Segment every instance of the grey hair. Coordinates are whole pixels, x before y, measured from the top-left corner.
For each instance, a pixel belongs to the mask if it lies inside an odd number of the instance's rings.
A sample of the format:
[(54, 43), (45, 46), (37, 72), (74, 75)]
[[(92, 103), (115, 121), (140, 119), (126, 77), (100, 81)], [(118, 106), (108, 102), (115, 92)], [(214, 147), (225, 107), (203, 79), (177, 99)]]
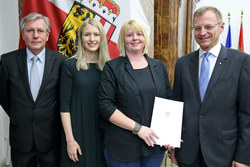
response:
[(204, 6), (196, 10), (193, 16), (193, 22), (195, 18), (195, 17), (200, 16), (201, 16), (207, 11), (211, 11), (215, 13), (217, 18), (218, 22), (221, 22), (219, 23), (223, 22), (223, 18), (221, 13), (216, 7), (210, 6)]
[(21, 19), (21, 25), (20, 23), (21, 27), (21, 31), (24, 32), (26, 22), (28, 21), (40, 19), (43, 19), (46, 25), (46, 32), (49, 33), (50, 33), (50, 22), (48, 17), (42, 15), (42, 14), (35, 13), (31, 13), (25, 16), (25, 17)]

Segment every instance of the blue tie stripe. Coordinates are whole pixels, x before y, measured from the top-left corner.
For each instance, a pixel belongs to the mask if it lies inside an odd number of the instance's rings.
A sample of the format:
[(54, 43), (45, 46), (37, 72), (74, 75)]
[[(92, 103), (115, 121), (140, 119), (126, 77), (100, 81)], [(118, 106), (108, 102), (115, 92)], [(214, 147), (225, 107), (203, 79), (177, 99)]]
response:
[(204, 55), (204, 57), (201, 64), (200, 77), (199, 82), (200, 92), (201, 100), (203, 101), (204, 96), (209, 82), (209, 75), (210, 67), (210, 63), (208, 58), (210, 54), (211, 53), (207, 52)]

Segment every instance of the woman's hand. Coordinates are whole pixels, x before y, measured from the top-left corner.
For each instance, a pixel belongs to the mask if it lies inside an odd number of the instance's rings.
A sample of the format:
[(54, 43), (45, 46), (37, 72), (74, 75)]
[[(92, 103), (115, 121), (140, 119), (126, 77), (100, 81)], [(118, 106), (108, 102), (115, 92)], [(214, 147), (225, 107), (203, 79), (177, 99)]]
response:
[(72, 141), (67, 142), (67, 149), (68, 155), (71, 160), (75, 162), (79, 161), (77, 153), (79, 153), (79, 155), (82, 155), (81, 149), (78, 143), (74, 140)]
[(146, 127), (147, 126), (142, 126), (140, 130), (137, 134), (140, 138), (144, 140), (147, 145), (150, 146), (154, 147), (154, 144), (156, 144), (156, 142), (155, 138), (159, 139), (158, 135), (150, 128)]

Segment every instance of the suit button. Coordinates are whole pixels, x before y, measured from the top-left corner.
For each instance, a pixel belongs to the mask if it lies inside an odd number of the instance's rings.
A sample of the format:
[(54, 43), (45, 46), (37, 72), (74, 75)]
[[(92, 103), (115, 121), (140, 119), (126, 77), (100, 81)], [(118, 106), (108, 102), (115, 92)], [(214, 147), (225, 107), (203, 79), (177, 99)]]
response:
[(200, 115), (200, 118), (203, 118), (203, 115)]

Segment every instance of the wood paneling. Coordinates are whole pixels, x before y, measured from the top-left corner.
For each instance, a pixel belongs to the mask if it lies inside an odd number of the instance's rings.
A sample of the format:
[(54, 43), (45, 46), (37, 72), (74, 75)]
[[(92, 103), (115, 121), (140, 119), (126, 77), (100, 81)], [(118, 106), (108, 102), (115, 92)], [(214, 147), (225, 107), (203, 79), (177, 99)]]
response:
[(155, 0), (154, 9), (155, 9), (154, 16), (154, 20), (155, 24), (154, 29), (154, 45), (155, 43), (154, 52), (154, 58), (159, 59), (163, 61), (167, 67), (169, 73), (169, 77), (171, 85), (173, 84), (174, 78), (174, 70), (177, 59), (177, 45), (178, 39), (177, 41), (178, 33), (178, 8), (179, 10), (178, 1), (176, 0)]
[(185, 29), (183, 45), (183, 50), (182, 48), (183, 52), (182, 55), (184, 55), (191, 52), (192, 46), (192, 22), (193, 6), (193, 0), (187, 0), (186, 12), (185, 17), (185, 24), (186, 22), (184, 29)]
[(19, 23), (20, 23), (22, 16), (22, 12), (24, 0), (18, 0), (18, 7), (19, 19)]

